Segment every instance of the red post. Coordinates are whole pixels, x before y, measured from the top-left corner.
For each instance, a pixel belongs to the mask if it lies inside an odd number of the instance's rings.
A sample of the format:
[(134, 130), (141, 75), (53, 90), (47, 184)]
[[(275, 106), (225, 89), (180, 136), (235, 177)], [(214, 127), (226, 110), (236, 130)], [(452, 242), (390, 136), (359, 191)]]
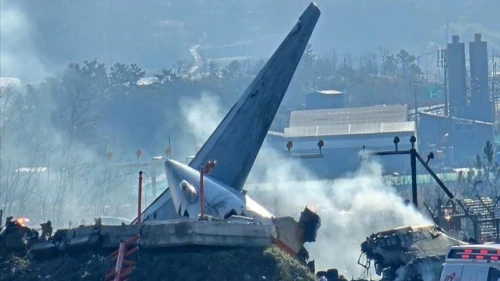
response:
[(201, 216), (199, 217), (203, 218), (204, 214), (204, 168), (201, 168), (200, 171), (200, 196), (201, 212)]
[(142, 204), (142, 176), (143, 172), (141, 171), (140, 170), (139, 175), (138, 196), (138, 209), (137, 224), (140, 224), (141, 222)]
[(209, 161), (205, 166), (200, 168), (200, 198), (199, 196), (201, 207), (201, 211), (200, 218), (204, 216), (205, 212), (204, 207), (205, 200), (204, 199), (204, 174), (208, 174), (212, 171), (211, 170), (215, 164), (215, 161)]
[[(115, 268), (115, 276), (114, 281), (120, 281), (121, 278), (120, 277), (122, 271), (122, 267), (124, 258), (125, 246), (125, 241), (121, 241), (120, 244), (117, 258), (117, 262)], [(140, 176), (142, 173), (143, 172), (140, 172)]]

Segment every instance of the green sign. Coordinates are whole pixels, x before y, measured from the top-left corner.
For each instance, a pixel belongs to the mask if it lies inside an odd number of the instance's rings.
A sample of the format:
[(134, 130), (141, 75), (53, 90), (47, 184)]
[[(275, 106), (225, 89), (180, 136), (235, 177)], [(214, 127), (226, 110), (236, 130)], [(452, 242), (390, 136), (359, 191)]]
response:
[(443, 86), (441, 85), (429, 85), (425, 87), (425, 94), (424, 98), (430, 100), (443, 99), (444, 97), (444, 93)]

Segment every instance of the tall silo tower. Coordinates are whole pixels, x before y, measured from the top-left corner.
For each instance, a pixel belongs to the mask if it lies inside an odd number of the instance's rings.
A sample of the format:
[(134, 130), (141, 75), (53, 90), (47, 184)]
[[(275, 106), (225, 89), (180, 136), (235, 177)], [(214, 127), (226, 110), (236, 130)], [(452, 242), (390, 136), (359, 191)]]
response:
[(467, 98), (466, 79), (465, 49), (464, 43), (459, 43), (459, 35), (452, 35), (452, 42), (447, 44), (448, 79), (449, 91), (449, 103), (450, 115), (456, 117), (466, 117)]
[(487, 42), (481, 40), (481, 34), (474, 34), (474, 41), (469, 43), (470, 66), (471, 86), (470, 84), (471, 92), (471, 98), (472, 118), (487, 122), (492, 122), (492, 109), (489, 96), (488, 73), (488, 65)]

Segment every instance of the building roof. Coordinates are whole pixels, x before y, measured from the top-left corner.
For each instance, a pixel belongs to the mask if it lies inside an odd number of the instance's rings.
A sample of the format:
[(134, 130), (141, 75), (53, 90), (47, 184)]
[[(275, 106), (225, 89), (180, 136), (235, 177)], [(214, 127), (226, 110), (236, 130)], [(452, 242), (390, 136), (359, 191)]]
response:
[(395, 122), (385, 123), (385, 122), (365, 124), (343, 124), (329, 125), (307, 126), (293, 127), (285, 128), (284, 133), (284, 137), (305, 137), (328, 136), (355, 135), (375, 134), (386, 133), (399, 133), (404, 132), (413, 133), (415, 130), (415, 123), (412, 121), (404, 121), (402, 122)]
[(419, 113), (420, 117), (426, 117), (438, 119), (450, 119), (456, 124), (470, 125), (474, 124), (478, 125), (491, 126), (492, 124), (493, 123), (478, 120), (474, 120), (465, 118), (453, 117), (447, 117), (443, 115), (439, 115), (439, 113), (433, 112), (421, 112)]
[(319, 90), (314, 92), (313, 93), (313, 94), (317, 93), (325, 95), (338, 95), (343, 93), (343, 92), (335, 90)]
[(407, 105), (376, 105), (378, 106), (332, 109), (300, 110), (291, 112), (290, 123), (290, 127), (318, 126), (329, 125), (369, 124), (378, 123), (403, 122), (407, 121)]

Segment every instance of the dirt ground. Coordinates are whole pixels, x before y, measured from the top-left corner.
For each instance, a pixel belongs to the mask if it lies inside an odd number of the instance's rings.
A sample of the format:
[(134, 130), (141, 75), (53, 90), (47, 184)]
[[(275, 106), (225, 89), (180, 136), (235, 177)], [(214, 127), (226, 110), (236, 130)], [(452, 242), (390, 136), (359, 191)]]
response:
[[(247, 281), (267, 280), (282, 281), (316, 281), (314, 275), (309, 272), (307, 268), (274, 246), (266, 249), (259, 248), (219, 249), (210, 248), (172, 249), (157, 251), (142, 249), (130, 258), (136, 265), (129, 281)], [(33, 281), (37, 280), (54, 281), (71, 281), (75, 280), (96, 281), (103, 281), (105, 274), (114, 266), (106, 260), (107, 253), (102, 253), (88, 251), (74, 255), (58, 257), (42, 261), (31, 261), (27, 258), (11, 257), (0, 258), (0, 281)]]

